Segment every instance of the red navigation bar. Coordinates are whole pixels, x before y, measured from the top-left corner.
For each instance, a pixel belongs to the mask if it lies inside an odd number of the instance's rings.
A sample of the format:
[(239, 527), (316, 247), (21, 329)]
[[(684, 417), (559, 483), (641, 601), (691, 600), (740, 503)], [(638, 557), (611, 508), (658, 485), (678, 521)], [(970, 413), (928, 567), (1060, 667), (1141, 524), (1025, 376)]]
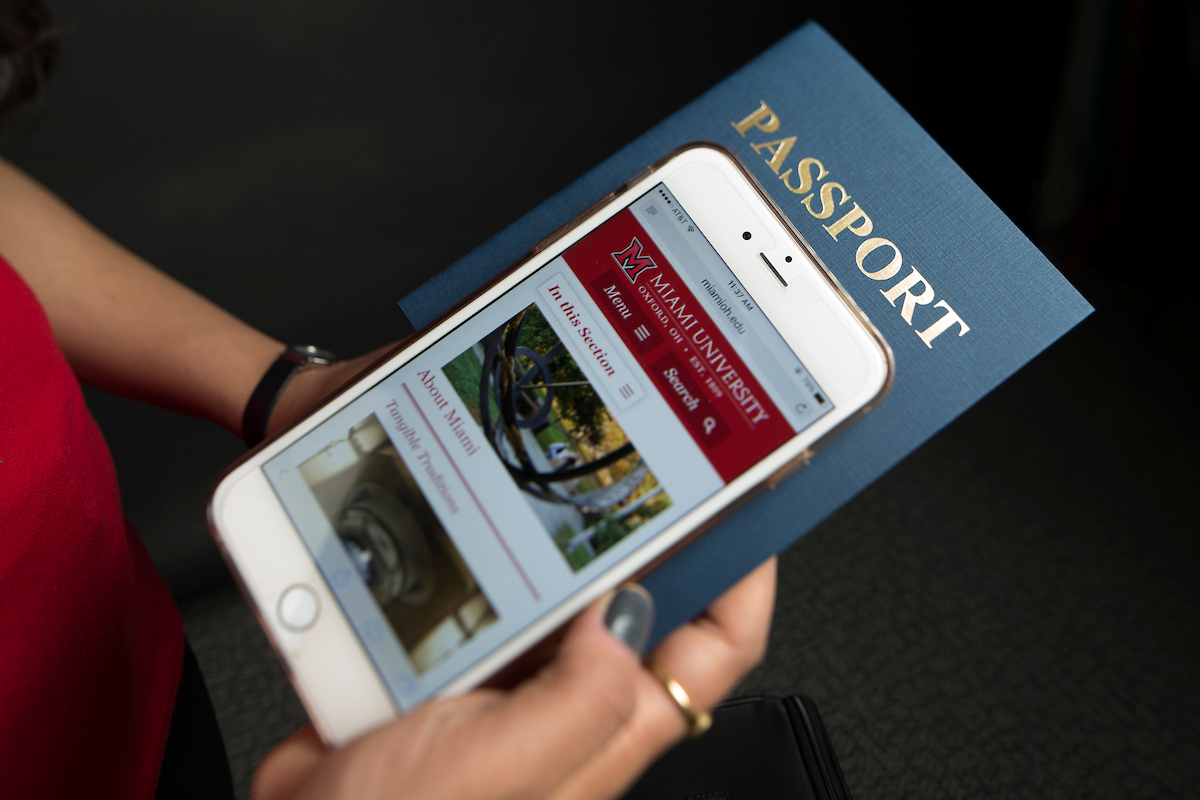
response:
[(744, 363), (631, 212), (625, 209), (564, 253), (565, 260), (642, 366), (660, 393), (724, 481), (729, 482), (786, 441), (795, 432)]

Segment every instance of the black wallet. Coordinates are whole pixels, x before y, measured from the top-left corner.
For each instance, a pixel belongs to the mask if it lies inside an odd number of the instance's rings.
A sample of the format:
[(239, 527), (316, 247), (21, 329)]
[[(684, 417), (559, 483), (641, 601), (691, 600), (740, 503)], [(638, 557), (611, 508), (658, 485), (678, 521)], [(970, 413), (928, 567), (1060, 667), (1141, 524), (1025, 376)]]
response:
[(730, 700), (713, 709), (714, 724), (710, 730), (695, 740), (685, 741), (663, 756), (625, 796), (625, 800), (840, 800), (849, 800), (850, 794), (823, 723), (812, 700), (801, 695), (782, 698), (752, 697)]

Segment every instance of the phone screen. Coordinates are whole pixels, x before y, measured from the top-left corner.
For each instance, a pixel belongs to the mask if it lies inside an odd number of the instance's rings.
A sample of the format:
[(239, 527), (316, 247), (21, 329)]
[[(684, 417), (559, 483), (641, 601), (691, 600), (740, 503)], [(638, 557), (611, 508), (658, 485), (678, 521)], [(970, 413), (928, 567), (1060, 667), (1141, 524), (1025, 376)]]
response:
[(408, 710), (629, 555), (834, 406), (665, 185), (661, 183), (268, 462), (264, 472), (401, 710)]

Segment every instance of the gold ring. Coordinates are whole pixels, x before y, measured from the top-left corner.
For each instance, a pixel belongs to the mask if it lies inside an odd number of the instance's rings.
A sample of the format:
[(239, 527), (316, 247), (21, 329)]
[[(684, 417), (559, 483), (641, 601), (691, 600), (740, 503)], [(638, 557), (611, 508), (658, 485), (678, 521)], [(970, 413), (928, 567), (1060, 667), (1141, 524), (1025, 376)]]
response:
[(699, 736), (709, 729), (713, 722), (711, 714), (697, 709), (686, 691), (652, 656), (647, 656), (644, 663), (653, 675), (657, 678), (674, 701), (684, 716), (688, 726), (688, 738), (693, 739)]

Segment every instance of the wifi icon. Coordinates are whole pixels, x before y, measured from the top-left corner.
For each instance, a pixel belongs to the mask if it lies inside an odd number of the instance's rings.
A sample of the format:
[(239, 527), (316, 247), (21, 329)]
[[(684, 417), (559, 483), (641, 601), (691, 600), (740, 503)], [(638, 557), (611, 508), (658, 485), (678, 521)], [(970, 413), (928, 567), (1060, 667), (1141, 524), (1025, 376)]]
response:
[(694, 232), (694, 228), (692, 225), (688, 225), (688, 232)]

